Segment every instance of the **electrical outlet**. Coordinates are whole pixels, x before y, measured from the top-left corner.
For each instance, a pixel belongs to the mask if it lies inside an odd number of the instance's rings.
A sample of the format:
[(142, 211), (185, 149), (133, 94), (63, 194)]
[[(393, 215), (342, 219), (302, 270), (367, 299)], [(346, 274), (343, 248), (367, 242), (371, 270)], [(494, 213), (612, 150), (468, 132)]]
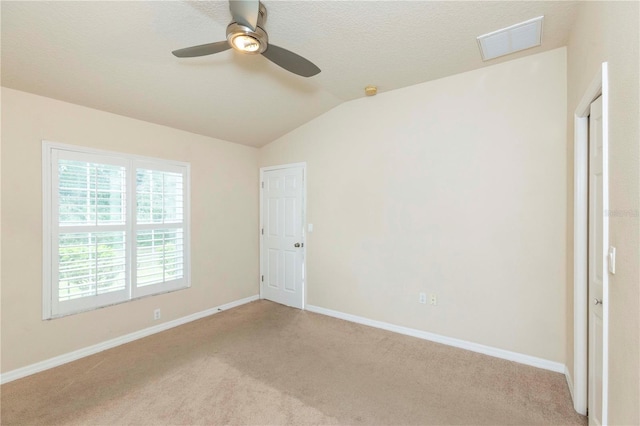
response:
[(433, 305), (437, 305), (437, 296), (435, 294), (431, 294), (430, 297), (430, 304)]
[(161, 310), (158, 308), (153, 311), (153, 316), (154, 320), (159, 320), (161, 317)]
[(424, 304), (426, 304), (426, 293), (419, 293), (419, 303)]

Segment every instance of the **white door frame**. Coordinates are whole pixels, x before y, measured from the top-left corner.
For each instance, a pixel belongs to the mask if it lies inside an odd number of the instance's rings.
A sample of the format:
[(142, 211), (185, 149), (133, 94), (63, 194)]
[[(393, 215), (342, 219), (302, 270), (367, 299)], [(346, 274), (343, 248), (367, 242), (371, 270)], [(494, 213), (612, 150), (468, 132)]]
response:
[(307, 249), (306, 230), (307, 192), (307, 166), (306, 162), (299, 162), (273, 166), (264, 167), (260, 168), (259, 190), (260, 198), (260, 213), (258, 234), (260, 237), (259, 251), (260, 249), (260, 267), (258, 280), (260, 299), (264, 299), (262, 277), (264, 273), (264, 260), (263, 239), (262, 230), (264, 226), (263, 198), (264, 182), (264, 173), (267, 171), (302, 167), (303, 173), (303, 182), (302, 195), (303, 199), (302, 206), (302, 218), (301, 222), (302, 226), (303, 260), (302, 269), (303, 273), (302, 282), (302, 310), (306, 309), (306, 286), (307, 280), (306, 253)]
[[(608, 212), (608, 107), (609, 101), (608, 78), (608, 64), (604, 61), (601, 68), (585, 92), (575, 111), (574, 120), (574, 262), (573, 266), (574, 278), (574, 349), (573, 396), (575, 410), (582, 415), (587, 415), (588, 351), (588, 184), (588, 161), (589, 157), (588, 142), (589, 111), (592, 101), (601, 95), (603, 107), (602, 115), (603, 137), (603, 209)], [(603, 276), (603, 397), (602, 424), (608, 424), (608, 341), (609, 311), (608, 271), (606, 267)], [(608, 247), (608, 217), (606, 213), (603, 217), (603, 247)]]

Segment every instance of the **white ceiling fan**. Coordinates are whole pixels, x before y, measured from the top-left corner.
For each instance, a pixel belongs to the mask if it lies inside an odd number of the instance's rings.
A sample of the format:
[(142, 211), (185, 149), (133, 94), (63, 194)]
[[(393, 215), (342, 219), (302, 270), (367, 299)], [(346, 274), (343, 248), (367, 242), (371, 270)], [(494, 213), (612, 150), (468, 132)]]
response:
[(305, 77), (311, 77), (322, 71), (313, 63), (297, 54), (275, 45), (268, 43), (268, 36), (263, 27), (267, 16), (266, 7), (258, 0), (230, 0), (229, 4), (233, 21), (228, 26), (226, 32), (226, 40), (176, 50), (172, 52), (176, 57), (198, 57), (218, 53), (232, 48), (240, 53), (253, 55), (260, 54), (279, 66), (295, 74)]

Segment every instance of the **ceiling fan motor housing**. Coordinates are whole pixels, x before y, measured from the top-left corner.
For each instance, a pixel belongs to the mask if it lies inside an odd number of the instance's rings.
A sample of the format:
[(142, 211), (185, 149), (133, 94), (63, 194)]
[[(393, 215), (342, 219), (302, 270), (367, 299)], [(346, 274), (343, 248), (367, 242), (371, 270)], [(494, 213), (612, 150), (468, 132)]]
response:
[(248, 26), (237, 22), (232, 22), (227, 28), (227, 40), (231, 47), (242, 53), (249, 54), (261, 54), (268, 48), (268, 38), (267, 34), (262, 27), (266, 21), (267, 15), (266, 7), (259, 1), (258, 13), (256, 21), (256, 26), (255, 30)]

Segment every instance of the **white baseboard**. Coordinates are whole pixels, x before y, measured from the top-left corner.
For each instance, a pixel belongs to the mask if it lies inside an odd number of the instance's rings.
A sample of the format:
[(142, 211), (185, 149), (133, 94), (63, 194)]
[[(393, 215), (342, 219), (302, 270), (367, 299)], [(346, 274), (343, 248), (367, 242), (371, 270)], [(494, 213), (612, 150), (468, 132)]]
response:
[(154, 334), (224, 311), (259, 299), (259, 295), (255, 295), (242, 299), (238, 300), (202, 311), (160, 324), (131, 333), (55, 357), (7, 372), (1, 375), (0, 382), (2, 384), (28, 376), (90, 355)]
[(560, 373), (565, 373), (566, 368), (564, 364), (532, 356), (483, 345), (476, 343), (444, 336), (432, 333), (379, 321), (311, 305), (306, 305), (306, 310), (356, 323), (386, 330), (443, 344), (519, 363), (535, 367)]

